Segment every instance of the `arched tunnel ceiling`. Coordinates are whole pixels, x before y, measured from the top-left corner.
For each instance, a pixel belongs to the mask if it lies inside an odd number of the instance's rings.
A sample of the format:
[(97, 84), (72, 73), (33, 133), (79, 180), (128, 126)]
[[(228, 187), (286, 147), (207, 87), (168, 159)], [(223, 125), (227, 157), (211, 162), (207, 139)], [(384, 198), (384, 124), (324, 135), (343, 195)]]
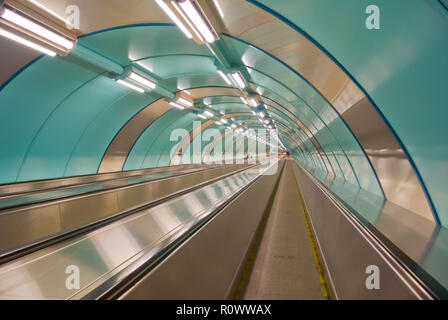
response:
[[(295, 135), (279, 128), (287, 146), (296, 145), (306, 163), (320, 161), (320, 169), (379, 197), (385, 196), (397, 204), (429, 218), (432, 203), (446, 209), (448, 204), (441, 194), (445, 169), (434, 163), (445, 158), (447, 149), (440, 140), (439, 109), (429, 109), (422, 118), (419, 111), (423, 101), (403, 91), (420, 83), (412, 83), (419, 71), (427, 83), (435, 81), (420, 69), (410, 74), (409, 66), (424, 60), (434, 73), (436, 82), (424, 96), (428, 105), (443, 101), (441, 86), (447, 74), (439, 72), (446, 67), (446, 59), (441, 59), (436, 71), (433, 59), (424, 59), (435, 50), (411, 50), (398, 65), (391, 65), (393, 55), (376, 55), (374, 50), (367, 52), (373, 40), (383, 43), (382, 50), (414, 49), (419, 41), (441, 53), (447, 52), (447, 41), (422, 39), (429, 32), (433, 32), (435, 39), (446, 40), (446, 24), (436, 6), (416, 4), (415, 8), (422, 9), (424, 19), (436, 19), (434, 24), (416, 33), (412, 39), (402, 33), (401, 25), (395, 22), (393, 32), (375, 36), (363, 30), (346, 29), (348, 24), (360, 21), (335, 21), (330, 29), (324, 18), (331, 11), (345, 10), (353, 13), (364, 6), (364, 1), (345, 1), (343, 9), (328, 1), (259, 1), (221, 0), (225, 16), (222, 22), (220, 44), (225, 48), (230, 60), (244, 65), (251, 78), (251, 86), (261, 88), (264, 102), (274, 106), (273, 118), (282, 123), (295, 123)], [(119, 135), (138, 114), (159, 102), (159, 96), (135, 94), (111, 81), (101, 71), (81, 64), (72, 57), (62, 58), (41, 58), (20, 73), (0, 91), (0, 103), (9, 107), (0, 109), (2, 121), (2, 183), (99, 172), (109, 149)], [(216, 73), (213, 56), (207, 48), (187, 39), (152, 1), (132, 0), (123, 5), (120, 1), (108, 1), (108, 15), (93, 15), (104, 6), (101, 2), (75, 1), (87, 15), (79, 33), (88, 33), (106, 28), (143, 23), (148, 24), (108, 30), (79, 38), (79, 43), (124, 66), (136, 62), (152, 70), (172, 91), (204, 87), (222, 87), (226, 85)], [(2, 80), (27, 63), (35, 56), (24, 48), (13, 46), (17, 52), (9, 69), (2, 72)], [(144, 150), (145, 140), (144, 134), (137, 136), (128, 154), (120, 154), (127, 164), (122, 169), (130, 170), (134, 167), (132, 157), (139, 157), (137, 149)], [(174, 119), (184, 113), (174, 110), (152, 115), (153, 119)], [(40, 1), (57, 12), (65, 9), (66, 1)], [(352, 38), (350, 42), (343, 35), (365, 35), (356, 46)], [(405, 126), (410, 122), (425, 128), (425, 140), (420, 131)], [(384, 8), (398, 14), (399, 6), (384, 2)], [(144, 128), (152, 132), (164, 128), (163, 122)], [(187, 128), (194, 116), (175, 122)], [(431, 201), (424, 200), (426, 190), (431, 190)], [(211, 104), (218, 109), (226, 109), (219, 101)], [(429, 183), (419, 184), (420, 179), (435, 178)], [(233, 105), (229, 111), (236, 112), (241, 105)], [(160, 158), (146, 163), (156, 166)], [(427, 136), (434, 148), (428, 149)], [(403, 39), (397, 45), (391, 39)], [(310, 150), (309, 160), (303, 150)], [(440, 169), (436, 178), (434, 168)]]

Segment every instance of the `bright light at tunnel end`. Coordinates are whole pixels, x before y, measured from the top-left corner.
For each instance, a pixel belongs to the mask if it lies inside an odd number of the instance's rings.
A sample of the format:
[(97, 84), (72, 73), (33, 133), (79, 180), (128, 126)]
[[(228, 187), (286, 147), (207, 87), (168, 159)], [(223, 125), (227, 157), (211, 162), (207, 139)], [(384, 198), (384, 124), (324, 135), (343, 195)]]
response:
[[(277, 165), (280, 155), (284, 148), (280, 140), (276, 129), (256, 128), (247, 128), (239, 123), (227, 118), (222, 117), (220, 118), (214, 118), (210, 125), (203, 127), (204, 123), (199, 120), (193, 122), (193, 128), (188, 129), (182, 128), (175, 129), (170, 135), (170, 143), (175, 142), (179, 146), (172, 150), (172, 163), (177, 165), (180, 164), (241, 164), (245, 163), (252, 164), (265, 164), (276, 169), (267, 171), (260, 174), (267, 175), (275, 174), (277, 169)], [(203, 112), (196, 115), (202, 119), (211, 119), (206, 117)], [(190, 151), (184, 154), (182, 150), (186, 150), (187, 145)], [(178, 136), (182, 137), (183, 141), (179, 144)], [(200, 139), (203, 143), (191, 143)], [(203, 145), (207, 145), (206, 150), (201, 149)], [(212, 145), (204, 143), (213, 141)], [(194, 136), (189, 133), (194, 131)]]

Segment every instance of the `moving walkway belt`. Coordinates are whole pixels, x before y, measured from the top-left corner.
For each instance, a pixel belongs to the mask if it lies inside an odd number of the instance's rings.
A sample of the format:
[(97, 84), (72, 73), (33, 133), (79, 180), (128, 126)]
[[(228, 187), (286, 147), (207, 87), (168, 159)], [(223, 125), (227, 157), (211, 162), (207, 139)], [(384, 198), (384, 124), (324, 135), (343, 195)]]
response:
[[(25, 244), (21, 246), (2, 253), (0, 251), (0, 264), (3, 264), (51, 245), (70, 238), (96, 229), (145, 209), (150, 208), (171, 199), (192, 191), (196, 189), (243, 170), (247, 169), (247, 165), (243, 168), (239, 168), (240, 166), (230, 173), (218, 174), (211, 179), (200, 183), (187, 189), (183, 189), (175, 190), (163, 196), (134, 207), (125, 209), (118, 212), (107, 215), (100, 219), (93, 220), (80, 226), (63, 232), (51, 234), (47, 236)], [(172, 176), (168, 178), (181, 179), (186, 179), (191, 178), (193, 174), (199, 174), (212, 169), (217, 169), (217, 166), (212, 166), (214, 167)], [(158, 180), (149, 181), (152, 183), (158, 183)], [(130, 186), (130, 188), (141, 185), (140, 184)], [(129, 186), (124, 186), (123, 188), (129, 188)], [(59, 200), (54, 201), (57, 204)], [(158, 185), (154, 185), (155, 189)], [(113, 188), (120, 190), (121, 188)], [(20, 229), (16, 231), (20, 233)]]
[[(60, 299), (75, 298), (107, 298), (116, 296), (122, 288), (122, 283), (127, 283), (139, 273), (144, 272), (167, 252), (210, 219), (225, 206), (258, 179), (267, 167), (257, 166), (237, 172), (177, 194), (156, 206), (151, 206), (132, 211), (115, 220), (100, 224), (81, 233), (72, 234), (70, 238), (59, 239), (53, 243), (49, 243), (50, 247), (33, 253), (0, 267), (0, 295), (4, 298)], [(79, 267), (82, 285), (74, 294), (65, 287), (65, 268), (72, 265)]]
[[(215, 165), (211, 165), (206, 168), (187, 166), (156, 168), (145, 170), (140, 170), (133, 174), (128, 172), (109, 174), (112, 178), (104, 177), (99, 174), (97, 180), (92, 176), (57, 179), (0, 186), (0, 210), (40, 203), (53, 200), (57, 200), (89, 193), (108, 190), (116, 188), (148, 182), (160, 179), (192, 173), (204, 170), (209, 170), (219, 167)], [(47, 184), (49, 188), (40, 189)]]

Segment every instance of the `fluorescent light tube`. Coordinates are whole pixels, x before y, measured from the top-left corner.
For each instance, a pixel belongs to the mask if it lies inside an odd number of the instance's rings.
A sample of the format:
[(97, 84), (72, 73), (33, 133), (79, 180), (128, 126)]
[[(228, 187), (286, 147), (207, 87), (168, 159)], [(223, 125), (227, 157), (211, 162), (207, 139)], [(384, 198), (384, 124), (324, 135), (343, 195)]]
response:
[(233, 78), (239, 87), (243, 89), (244, 88), (246, 87), (246, 83), (244, 79), (240, 73), (241, 72), (235, 72), (231, 74)]
[(203, 119), (207, 119), (208, 118), (201, 114), (198, 114), (198, 118), (199, 117)]
[(247, 100), (243, 97), (240, 97), (241, 101), (246, 104), (249, 104)]
[(222, 118), (221, 121), (224, 125), (225, 124), (228, 122), (225, 118)]
[(252, 110), (253, 115), (256, 115), (256, 112)]
[(231, 85), (231, 82), (227, 76), (220, 70), (218, 70), (218, 72), (219, 74), (228, 85)]
[(177, 102), (186, 106), (191, 107), (193, 106), (193, 102), (190, 101), (182, 97), (179, 97), (177, 100)]
[(170, 105), (178, 109), (183, 110), (184, 108), (184, 107), (174, 102), (169, 102), (169, 106)]
[(69, 50), (73, 48), (74, 44), (73, 42), (42, 26), (21, 15), (16, 13), (12, 11), (7, 8), (4, 8), (0, 16), (4, 19), (33, 33)]
[(259, 114), (260, 118), (264, 118), (264, 113), (260, 112)]
[(215, 41), (215, 38), (213, 33), (209, 28), (209, 27), (204, 19), (191, 2), (190, 0), (186, 0), (179, 3), (179, 4), (191, 21), (199, 31), (207, 42), (211, 43)]
[(56, 56), (55, 52), (50, 50), (30, 41), (23, 38), (0, 28), (0, 35), (1, 35), (9, 39), (17, 42), (28, 47), (41, 52), (50, 56)]
[(141, 88), (133, 85), (123, 80), (119, 79), (117, 80), (116, 81), (116, 82), (131, 89), (140, 93), (144, 93), (144, 89)]
[(156, 86), (156, 84), (152, 81), (134, 72), (132, 72), (126, 77), (136, 82), (141, 85), (150, 89), (154, 89)]
[(255, 100), (257, 99), (251, 98), (249, 100), (250, 105), (254, 107), (258, 106), (258, 102)]
[(176, 1), (171, 1), (171, 3), (175, 8), (184, 21), (186, 21), (188, 25), (194, 32), (200, 40), (201, 41), (203, 42), (204, 41), (202, 36), (201, 35), (197, 30), (194, 25), (191, 24), (189, 19), (185, 16), (183, 12), (180, 8)]
[(165, 12), (175, 23), (182, 31), (187, 37), (188, 38), (193, 38), (193, 36), (192, 35), (184, 25), (177, 17), (163, 0), (155, 0), (157, 3)]
[(221, 122), (219, 121), (215, 121), (215, 124), (220, 125), (221, 125)]
[(213, 0), (216, 8), (217, 8), (219, 15), (220, 13), (221, 18), (224, 18), (224, 14), (222, 9), (218, 2), (218, 0)]
[(208, 117), (212, 117), (215, 115), (213, 113), (207, 110), (203, 112), (205, 113), (204, 114), (208, 116)]
[(257, 86), (256, 90), (259, 95), (262, 95), (262, 92), (260, 88), (258, 87)]

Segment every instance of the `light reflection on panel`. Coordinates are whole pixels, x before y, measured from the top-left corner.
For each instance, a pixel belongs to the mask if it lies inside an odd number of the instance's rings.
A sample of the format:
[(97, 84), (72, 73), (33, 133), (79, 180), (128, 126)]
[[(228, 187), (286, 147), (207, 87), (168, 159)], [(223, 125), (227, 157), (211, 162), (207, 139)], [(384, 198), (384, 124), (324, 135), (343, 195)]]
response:
[[(144, 254), (154, 255), (167, 245), (187, 232), (195, 223), (204, 218), (231, 198), (238, 192), (274, 165), (272, 163), (259, 165), (197, 190), (154, 207), (128, 217), (87, 234), (61, 243), (52, 247), (47, 248), (24, 257), (12, 263), (4, 265), (0, 268), (0, 298), (51, 299), (67, 299), (77, 294), (76, 298), (85, 294), (129, 265)], [(79, 267), (81, 290), (69, 290), (66, 286), (66, 280), (69, 275), (65, 273), (66, 268), (71, 265)]]

